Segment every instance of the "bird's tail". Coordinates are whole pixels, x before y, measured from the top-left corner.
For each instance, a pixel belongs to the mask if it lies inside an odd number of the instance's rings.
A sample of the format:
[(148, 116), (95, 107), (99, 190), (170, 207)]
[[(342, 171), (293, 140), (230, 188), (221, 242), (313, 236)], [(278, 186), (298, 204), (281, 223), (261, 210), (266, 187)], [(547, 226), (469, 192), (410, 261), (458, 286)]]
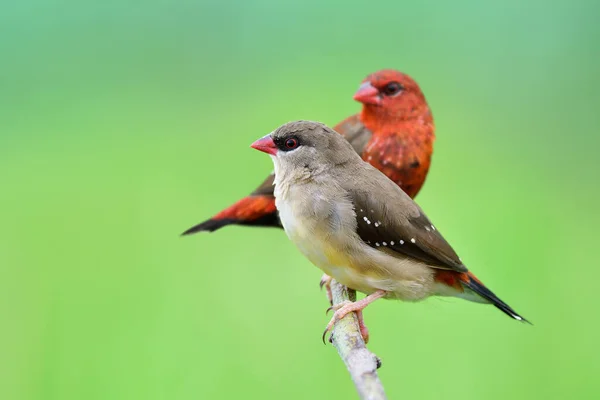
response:
[(203, 231), (213, 232), (225, 226), (234, 224), (237, 225), (244, 225), (274, 227), (281, 227), (277, 212), (275, 205), (275, 200), (273, 196), (263, 195), (251, 195), (240, 200), (231, 206), (220, 212), (211, 218), (188, 229), (181, 235), (188, 235)]
[(492, 304), (497, 308), (509, 316), (517, 320), (529, 323), (531, 323), (520, 315), (509, 306), (501, 300), (490, 290), (470, 272), (465, 273), (461, 273), (459, 279), (461, 284), (466, 291), (470, 291)]

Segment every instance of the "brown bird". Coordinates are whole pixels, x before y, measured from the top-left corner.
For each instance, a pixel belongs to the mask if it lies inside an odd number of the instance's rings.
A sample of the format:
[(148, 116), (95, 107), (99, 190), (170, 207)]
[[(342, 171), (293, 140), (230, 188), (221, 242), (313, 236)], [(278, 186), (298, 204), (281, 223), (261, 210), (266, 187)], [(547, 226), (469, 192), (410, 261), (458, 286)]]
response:
[(415, 202), (382, 172), (362, 160), (351, 145), (333, 130), (318, 122), (299, 121), (286, 124), (254, 143), (252, 147), (271, 155), (275, 168), (275, 189), (276, 205), (285, 232), (305, 257), (327, 274), (347, 286), (368, 295), (358, 302), (348, 302), (338, 307), (325, 332), (329, 331), (335, 322), (351, 311), (357, 311), (363, 336), (368, 340), (368, 333), (362, 321), (362, 310), (374, 300), (382, 298), (418, 301), (434, 295), (443, 296), (454, 296), (481, 303), (490, 303), (514, 319), (526, 321), (478, 280), (466, 267), (438, 230)]
[[(366, 77), (353, 98), (362, 103), (363, 107), (361, 112), (346, 119), (335, 126), (335, 130), (351, 143), (353, 148), (363, 159), (379, 169), (404, 190), (411, 197), (416, 196), (423, 184), (427, 175), (433, 150), (434, 134), (433, 118), (424, 96), (416, 82), (406, 74), (395, 70), (381, 70)], [(207, 220), (185, 231), (183, 236), (201, 231), (214, 231), (230, 224), (256, 226), (281, 227), (276, 208), (273, 193), (274, 174), (270, 174), (254, 192)]]

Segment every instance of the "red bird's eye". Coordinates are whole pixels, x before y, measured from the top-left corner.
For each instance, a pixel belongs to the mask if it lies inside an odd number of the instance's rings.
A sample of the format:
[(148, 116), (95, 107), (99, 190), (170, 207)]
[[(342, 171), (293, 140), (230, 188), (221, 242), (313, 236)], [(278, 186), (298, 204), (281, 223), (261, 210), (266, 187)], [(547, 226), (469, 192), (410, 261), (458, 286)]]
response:
[(395, 95), (402, 91), (403, 87), (397, 82), (390, 82), (384, 87), (382, 91), (384, 95), (391, 96)]
[(298, 145), (298, 140), (294, 138), (290, 138), (285, 141), (285, 147), (290, 150), (296, 148)]

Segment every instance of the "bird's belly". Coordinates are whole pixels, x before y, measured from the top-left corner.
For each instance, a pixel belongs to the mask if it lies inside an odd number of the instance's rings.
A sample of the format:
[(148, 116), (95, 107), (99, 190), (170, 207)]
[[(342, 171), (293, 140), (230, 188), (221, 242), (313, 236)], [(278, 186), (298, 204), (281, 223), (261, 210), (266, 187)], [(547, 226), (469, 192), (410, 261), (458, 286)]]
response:
[[(339, 246), (335, 245), (336, 239), (330, 235), (325, 234), (318, 226), (318, 224), (310, 224), (305, 219), (299, 218), (291, 213), (291, 210), (281, 207), (279, 211), (281, 220), (288, 237), (308, 260), (328, 275), (340, 282), (346, 285), (353, 287), (349, 284), (358, 282), (360, 278), (357, 273), (353, 272), (352, 261), (350, 257), (342, 251), (340, 251)], [(302, 220), (302, 224), (297, 222)]]
[(396, 283), (388, 276), (383, 276), (372, 270), (367, 269), (354, 258), (351, 253), (341, 250), (344, 248), (334, 237), (322, 235), (318, 232), (314, 230), (307, 231), (301, 228), (297, 228), (289, 232), (290, 239), (294, 242), (303, 255), (317, 267), (337, 281), (349, 287), (364, 293), (369, 294), (379, 290), (383, 290), (394, 291), (392, 287)]
[(383, 289), (389, 293), (387, 297), (413, 301), (423, 299), (432, 293), (433, 275), (430, 268), (418, 261), (409, 259), (402, 260), (388, 255), (383, 252), (357, 242), (352, 237), (342, 226), (337, 229), (332, 229), (330, 225), (318, 218), (308, 218), (296, 209), (292, 208), (288, 203), (279, 203), (277, 207), (281, 221), (288, 236), (306, 258), (324, 272), (346, 286), (367, 294)]
[(317, 239), (307, 243), (297, 244), (300, 250), (311, 262), (325, 273), (344, 285), (368, 294), (380, 289), (377, 284), (378, 279), (374, 276), (367, 273), (356, 266), (354, 260), (347, 254), (337, 248)]

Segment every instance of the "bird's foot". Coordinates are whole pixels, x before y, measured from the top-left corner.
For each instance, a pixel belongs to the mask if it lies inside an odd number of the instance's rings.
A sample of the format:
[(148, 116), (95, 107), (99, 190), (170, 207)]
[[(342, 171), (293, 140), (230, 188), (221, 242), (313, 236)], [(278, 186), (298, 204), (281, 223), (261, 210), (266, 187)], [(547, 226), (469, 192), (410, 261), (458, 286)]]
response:
[(324, 286), (325, 287), (328, 300), (329, 300), (330, 305), (333, 305), (333, 298), (331, 288), (331, 283), (332, 279), (329, 275), (325, 274), (324, 273), (319, 283), (321, 290)]
[(387, 292), (382, 290), (378, 290), (361, 300), (354, 302), (347, 300), (339, 304), (330, 307), (327, 311), (336, 310), (332, 318), (328, 324), (323, 334), (323, 340), (325, 343), (325, 336), (333, 327), (335, 323), (345, 317), (350, 312), (356, 312), (360, 331), (363, 340), (367, 343), (369, 339), (369, 335), (368, 330), (364, 323), (362, 311), (368, 305), (376, 300), (385, 296)]
[[(352, 310), (346, 311), (342, 310), (346, 306), (350, 307), (355, 304), (355, 303), (348, 300), (335, 306), (336, 307), (332, 306), (327, 309), (327, 313), (332, 310), (336, 310), (326, 329), (323, 334), (323, 341), (325, 341), (325, 337), (328, 331), (332, 329), (335, 323), (336, 322), (341, 319), (351, 311), (355, 311), (358, 321), (359, 328), (360, 332), (365, 344), (369, 342), (369, 333), (364, 321), (362, 310)], [(335, 316), (339, 312), (337, 311), (344, 312), (344, 314), (338, 317)]]

